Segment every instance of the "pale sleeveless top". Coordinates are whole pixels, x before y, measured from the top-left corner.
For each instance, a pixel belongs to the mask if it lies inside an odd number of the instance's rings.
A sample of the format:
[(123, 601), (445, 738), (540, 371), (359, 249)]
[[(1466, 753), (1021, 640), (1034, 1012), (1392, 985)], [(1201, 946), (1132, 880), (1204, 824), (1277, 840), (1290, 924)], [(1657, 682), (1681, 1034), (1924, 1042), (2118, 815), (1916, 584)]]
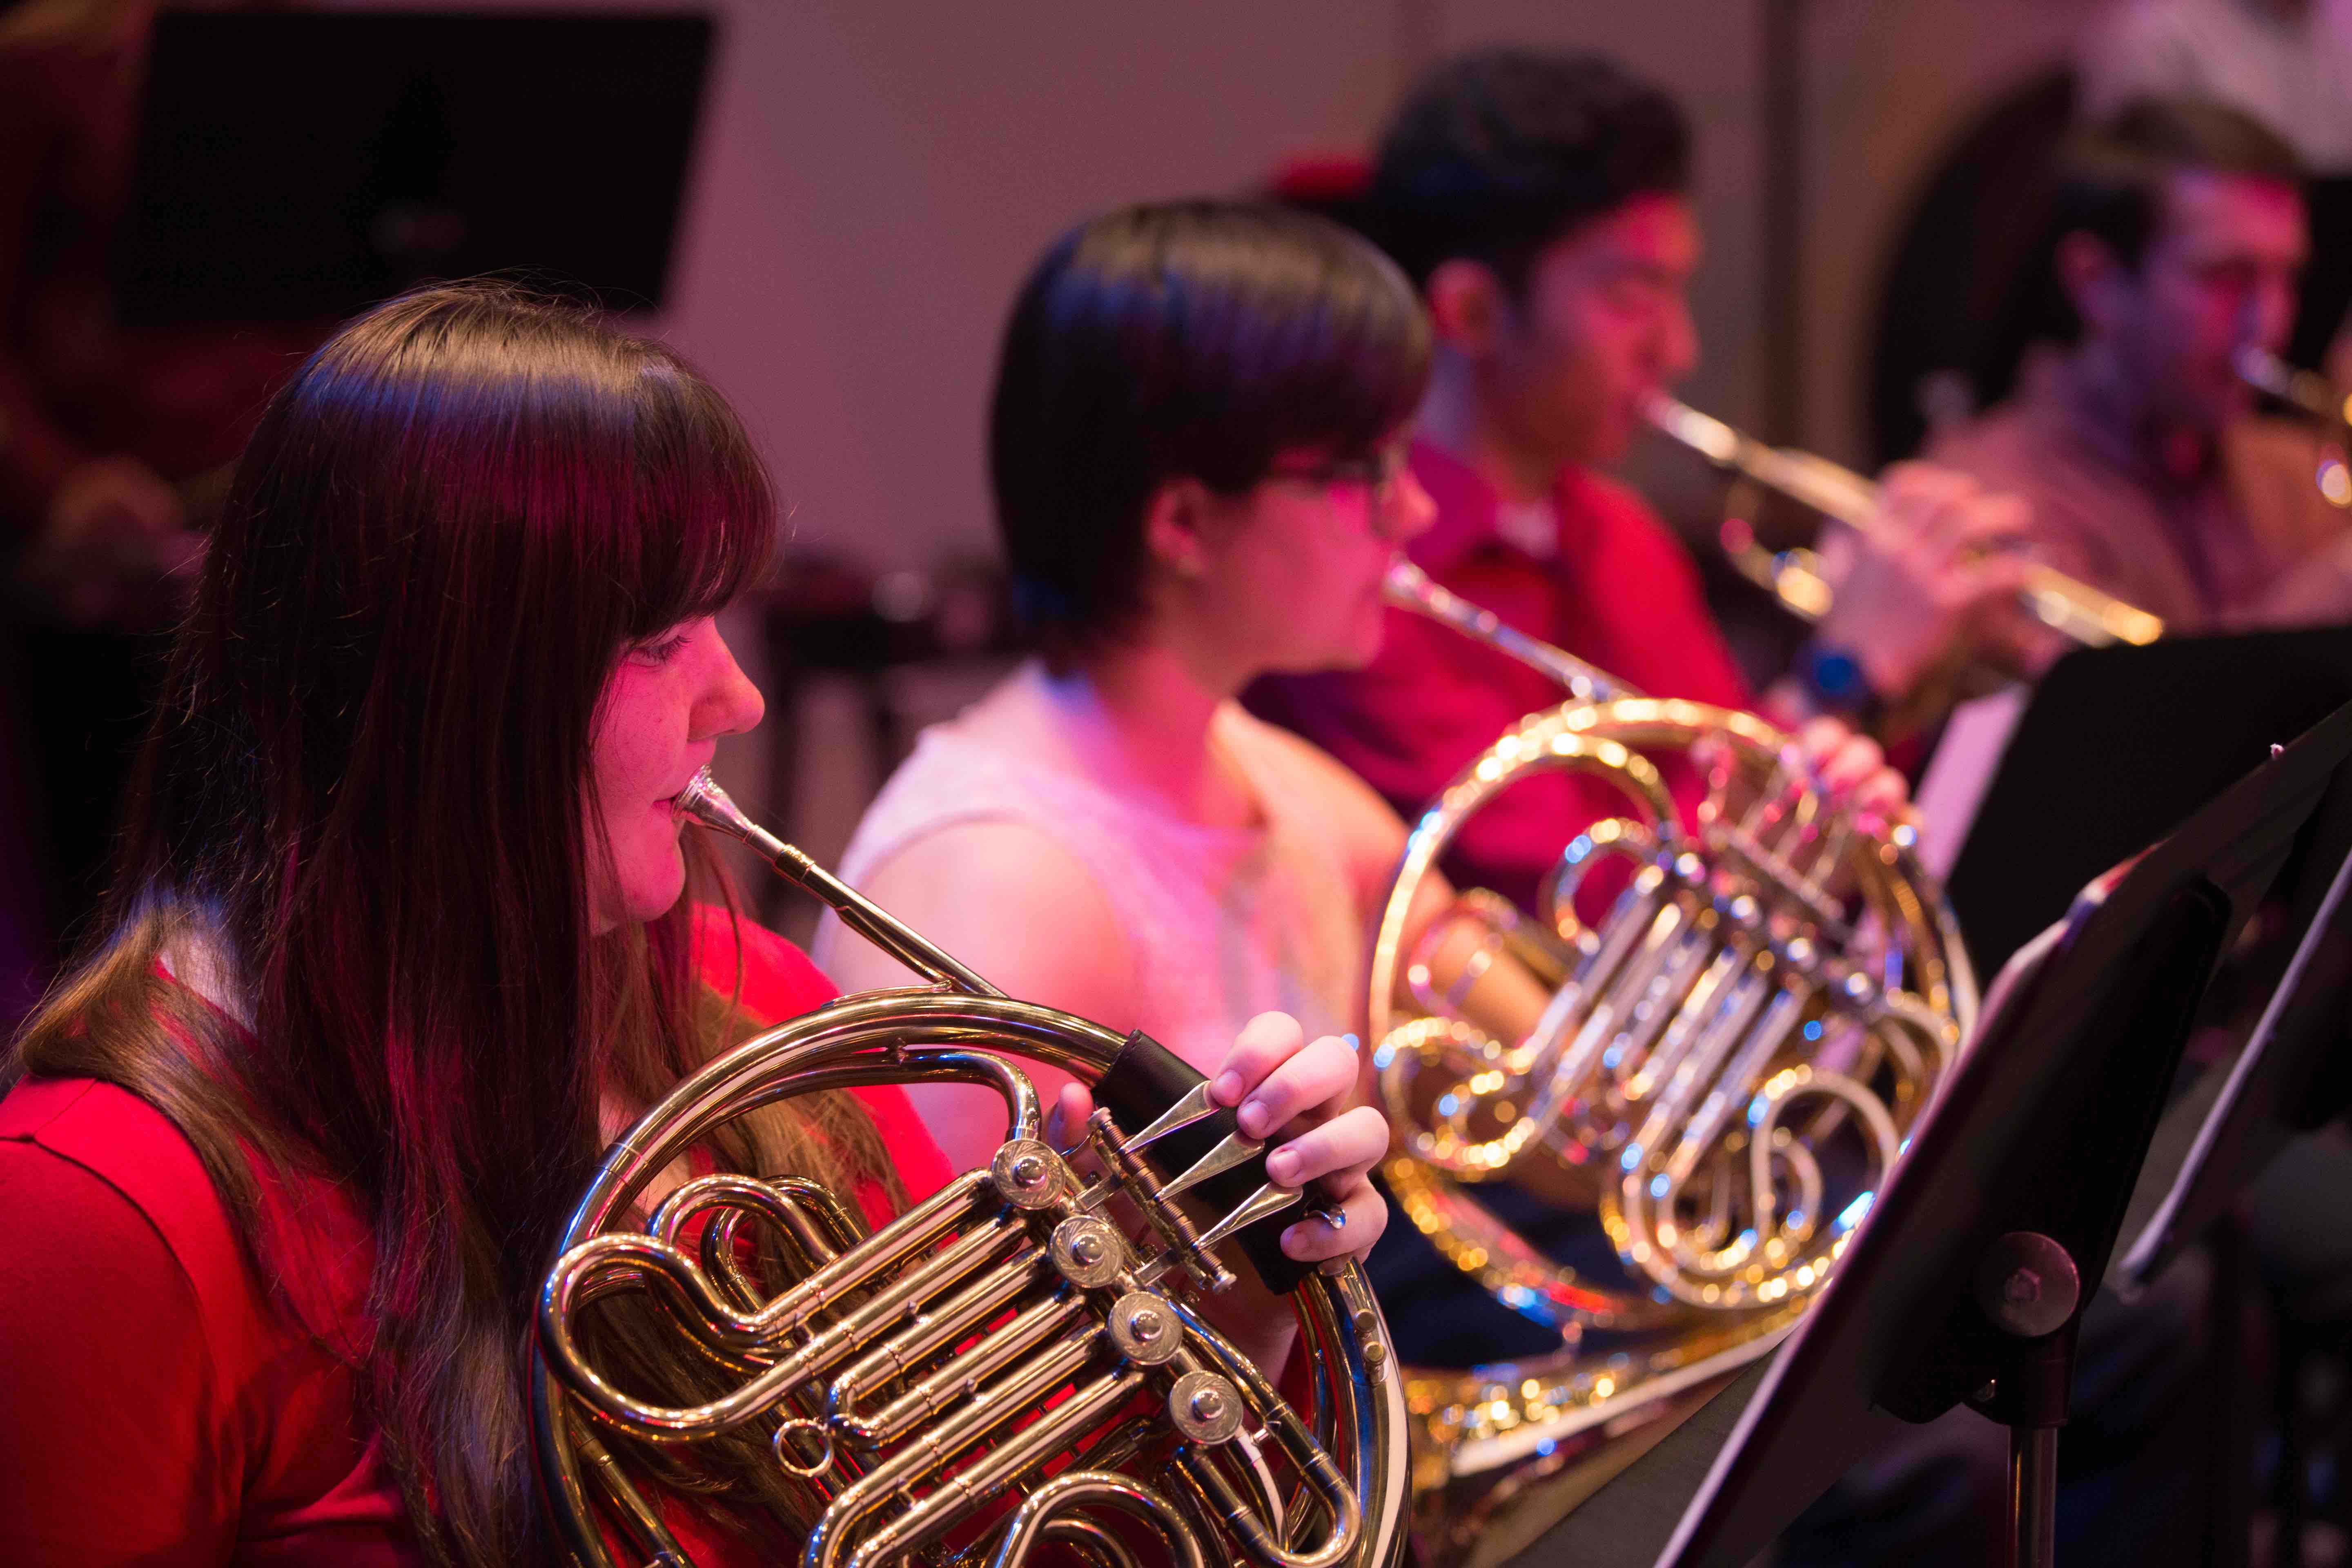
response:
[[(1212, 720), (1211, 739), (1255, 795), (1262, 825), (1240, 829), (1186, 822), (1152, 805), (1117, 795), (1090, 780), (1002, 750), (947, 724), (929, 728), (868, 809), (843, 858), (839, 874), (855, 887), (909, 844), (950, 826), (977, 822), (1017, 822), (1049, 836), (1085, 866), (1119, 921), (1134, 967), (1135, 1017), (1095, 1020), (1121, 1030), (1139, 1027), (1204, 1071), (1223, 1059), (1243, 1023), (1267, 1009), (1293, 1014), (1311, 1037), (1352, 1029), (1361, 1006), (1368, 935), (1338, 831), (1315, 818), (1310, 803), (1329, 792), (1297, 742), (1225, 702)], [(860, 941), (828, 915), (813, 943), (813, 957), (824, 968), (839, 943)], [(1033, 665), (1012, 679), (1042, 679)], [(985, 900), (991, 889), (974, 885), (969, 895)]]

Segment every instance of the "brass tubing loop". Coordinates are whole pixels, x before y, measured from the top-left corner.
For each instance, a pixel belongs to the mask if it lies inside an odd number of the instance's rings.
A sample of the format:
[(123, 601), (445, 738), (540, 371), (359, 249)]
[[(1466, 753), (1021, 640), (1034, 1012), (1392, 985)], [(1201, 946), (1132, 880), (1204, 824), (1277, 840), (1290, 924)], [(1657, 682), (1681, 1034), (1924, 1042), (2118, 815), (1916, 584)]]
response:
[[(1384, 1173), (1407, 1220), (1506, 1306), (1560, 1334), (1559, 1352), (1523, 1363), (1408, 1373), (1423, 1537), (1433, 1557), (1490, 1561), (1525, 1499), (1588, 1490), (1634, 1452), (1644, 1423), (1685, 1413), (1735, 1367), (1771, 1348), (1828, 1278), (1971, 1025), (1977, 992), (1957, 928), (1907, 826), (1854, 820), (1818, 795), (1789, 738), (1746, 712), (1642, 695), (1607, 673), (1499, 624), (1400, 560), (1386, 584), (1391, 603), (1443, 622), (1550, 675), (1578, 695), (1513, 727), (1461, 772), (1415, 823), (1382, 910), (1369, 980), (1375, 1074), (1396, 1135)], [(1597, 782), (1613, 805), (1569, 840), (1528, 910), (1488, 890), (1448, 887), (1440, 865), (1477, 814), (1521, 781), (1561, 773)], [(1556, 1262), (1489, 1205), (1498, 1184), (1596, 1223), (1614, 1267), (1580, 1270)], [(1507, 1024), (1482, 1008), (1481, 989), (1498, 964), (1533, 984), (1540, 1016)]]
[[(1298, 1203), (1299, 1193), (1265, 1184), (1230, 1214), (1186, 1214), (1203, 1171), (1244, 1164), (1261, 1146), (1234, 1133), (1183, 1170), (1160, 1170), (1166, 1138), (1214, 1112), (1199, 1086), (1150, 1124), (1128, 1129), (1099, 1109), (1070, 1148), (1051, 1146), (1024, 1058), (1098, 1084), (1132, 1042), (1090, 1021), (1010, 998), (744, 816), (704, 773), (678, 800), (693, 820), (740, 838), (931, 984), (845, 997), (757, 1036), (694, 1073), (613, 1145), (569, 1224), (542, 1289), (533, 1376), (540, 1466), (563, 1541), (582, 1564), (608, 1568), (607, 1528), (641, 1561), (690, 1561), (627, 1461), (647, 1447), (682, 1453), (719, 1432), (758, 1432), (806, 1504), (804, 1564), (864, 1567), (914, 1558), (1008, 1568), (1047, 1545), (1089, 1563), (1257, 1563), (1265, 1568), (1383, 1568), (1402, 1554), (1407, 1485), (1402, 1385), (1380, 1313), (1359, 1267), (1309, 1272), (1291, 1297), (1310, 1364), (1308, 1401), (1297, 1410), (1197, 1312), (1198, 1299), (1233, 1282), (1216, 1250), (1232, 1231)], [(871, 1230), (853, 1200), (800, 1176), (709, 1175), (684, 1183), (645, 1215), (636, 1202), (648, 1184), (723, 1122), (792, 1097), (864, 1084), (980, 1083), (1002, 1099), (1006, 1136), (988, 1169), (968, 1172), (889, 1223)], [(694, 1352), (732, 1379), (723, 1394), (677, 1406), (634, 1394), (595, 1363), (580, 1316), (621, 1292), (649, 1296)]]

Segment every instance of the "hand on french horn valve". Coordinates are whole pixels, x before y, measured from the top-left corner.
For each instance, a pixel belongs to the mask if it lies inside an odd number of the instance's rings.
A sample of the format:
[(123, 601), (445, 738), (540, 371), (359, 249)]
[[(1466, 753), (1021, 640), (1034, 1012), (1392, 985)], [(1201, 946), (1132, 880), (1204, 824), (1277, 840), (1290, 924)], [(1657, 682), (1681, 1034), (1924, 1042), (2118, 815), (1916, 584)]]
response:
[[(1882, 746), (1837, 718), (1823, 715), (1802, 721), (1790, 731), (1790, 740), (1780, 757), (1780, 770), (1765, 788), (1778, 791), (1805, 781), (1824, 798), (1832, 809), (1849, 817), (1865, 832), (1879, 832), (1900, 823), (1919, 826), (1904, 774), (1886, 763)], [(1720, 740), (1705, 735), (1692, 745), (1693, 758), (1711, 767), (1723, 756)], [(1740, 796), (1732, 804), (1734, 812), (1745, 810), (1749, 801)]]
[(1874, 691), (1887, 701), (1900, 699), (1954, 649), (2003, 652), (2019, 637), (2017, 600), (2032, 563), (2023, 550), (2032, 512), (2022, 498), (1986, 491), (1973, 477), (1916, 461), (1895, 465), (1884, 476), (1877, 510), (1862, 531), (1832, 523), (1822, 541), (1824, 572), (1834, 587), (1834, 602), (1818, 634), (1823, 641), (1853, 650)]
[[(1282, 1250), (1296, 1260), (1338, 1265), (1367, 1255), (1388, 1222), (1387, 1207), (1367, 1173), (1387, 1152), (1390, 1132), (1385, 1116), (1369, 1106), (1349, 1104), (1359, 1079), (1360, 1058), (1348, 1041), (1328, 1035), (1308, 1041), (1297, 1021), (1281, 1012), (1260, 1013), (1242, 1027), (1230, 1052), (1211, 1077), (1211, 1099), (1235, 1110), (1242, 1132), (1252, 1138), (1285, 1137), (1266, 1156), (1268, 1177), (1279, 1186), (1295, 1187), (1319, 1181), (1321, 1206), (1283, 1231)], [(1047, 1140), (1063, 1146), (1092, 1112), (1092, 1097), (1083, 1084), (1065, 1084), (1048, 1122)]]
[(1853, 816), (1868, 829), (1907, 819), (1911, 813), (1907, 782), (1900, 772), (1887, 765), (1880, 744), (1834, 718), (1818, 717), (1805, 722), (1795, 734), (1796, 763), (1808, 771), (1834, 806)]

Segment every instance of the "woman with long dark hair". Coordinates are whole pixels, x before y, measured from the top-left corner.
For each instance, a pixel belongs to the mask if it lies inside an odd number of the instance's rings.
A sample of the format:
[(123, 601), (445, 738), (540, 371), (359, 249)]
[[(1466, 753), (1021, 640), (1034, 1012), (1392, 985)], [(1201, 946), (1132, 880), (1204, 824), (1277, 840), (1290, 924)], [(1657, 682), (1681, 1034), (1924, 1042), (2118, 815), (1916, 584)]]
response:
[[(510, 1563), (557, 1560), (535, 1496), (522, 1372), (541, 1270), (605, 1144), (679, 1079), (755, 1026), (820, 1004), (832, 987), (796, 951), (744, 922), (673, 800), (724, 735), (757, 723), (761, 709), (712, 621), (768, 559), (774, 507), (764, 473), (732, 411), (677, 357), (565, 307), (475, 284), (411, 294), (345, 327), (273, 401), (242, 461), (144, 751), (105, 929), (0, 1062), (0, 1207), (12, 1220), (0, 1292), (0, 1560), (18, 1562)], [(1328, 1177), (1352, 1226), (1296, 1225), (1285, 1243), (1295, 1258), (1328, 1258), (1369, 1246), (1385, 1215), (1360, 1175), (1386, 1139), (1376, 1117), (1330, 1114), (1354, 1072), (1346, 1047), (1288, 1027), (1237, 1042), (1221, 1096), (1254, 1131), (1308, 1121), (1280, 1178)], [(730, 1125), (699, 1152), (712, 1168), (815, 1175), (880, 1214), (944, 1180), (946, 1166), (896, 1089), (806, 1099)], [(779, 1546), (748, 1505), (776, 1501), (783, 1481), (764, 1443), (750, 1438), (669, 1472), (679, 1531), (725, 1559), (730, 1542)], [(684, 1390), (707, 1374), (644, 1318), (613, 1310), (595, 1328), (622, 1366)]]

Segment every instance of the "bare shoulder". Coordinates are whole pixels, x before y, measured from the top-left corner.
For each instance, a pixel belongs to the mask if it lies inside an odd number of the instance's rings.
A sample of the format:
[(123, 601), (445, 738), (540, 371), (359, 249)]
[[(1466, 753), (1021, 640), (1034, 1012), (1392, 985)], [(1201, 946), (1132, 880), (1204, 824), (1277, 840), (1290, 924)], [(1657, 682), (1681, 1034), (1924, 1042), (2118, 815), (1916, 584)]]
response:
[[(1007, 993), (1092, 1017), (1132, 1011), (1133, 965), (1127, 935), (1111, 901), (1087, 865), (1046, 828), (1013, 819), (989, 818), (949, 823), (909, 840), (867, 871), (860, 890)], [(859, 942), (845, 939), (830, 963), (834, 979), (847, 991), (906, 982), (907, 974), (894, 961)]]
[(1301, 736), (1235, 710), (1226, 717), (1235, 738), (1253, 751), (1312, 812), (1335, 826), (1347, 847), (1352, 864), (1374, 867), (1383, 878), (1402, 850), (1407, 827), (1389, 804), (1360, 777), (1336, 758)]
[(998, 897), (1044, 894), (1055, 897), (1101, 896), (1085, 862), (1048, 828), (1008, 816), (955, 820), (914, 836), (873, 867), (866, 880), (874, 890), (892, 889), (941, 906), (961, 902), (974, 893)]

